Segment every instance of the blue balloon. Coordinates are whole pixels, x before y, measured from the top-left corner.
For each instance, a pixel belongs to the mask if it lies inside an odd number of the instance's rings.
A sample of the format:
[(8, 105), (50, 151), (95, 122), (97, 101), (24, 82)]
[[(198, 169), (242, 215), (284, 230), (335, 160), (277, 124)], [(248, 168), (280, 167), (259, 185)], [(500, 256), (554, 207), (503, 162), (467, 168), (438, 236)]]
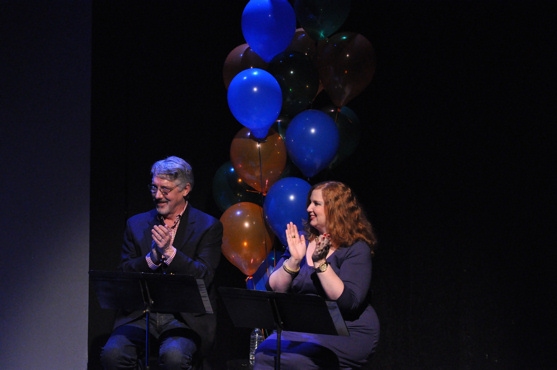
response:
[(250, 130), (254, 137), (258, 139), (263, 139), (267, 136), (269, 129), (278, 117), (282, 107), (282, 94), (280, 86), (278, 82), (270, 73), (258, 68), (251, 68), (240, 72), (234, 77), (230, 83), (227, 94), (228, 104), (232, 114), (240, 123)]
[(291, 121), (286, 131), (285, 138), (285, 143), (290, 159), (300, 170), (303, 174), (309, 178), (315, 175), (325, 168), (329, 166), (336, 154), (339, 146), (339, 132), (335, 122), (328, 114), (320, 110), (308, 109), (295, 116)]
[(287, 0), (250, 0), (243, 10), (241, 25), (244, 38), (253, 51), (259, 55), (264, 61), (268, 63), (278, 54), (286, 49), (291, 43), (296, 31), (296, 16), (293, 8)]
[(286, 226), (289, 222), (293, 222), (297, 226), (299, 230), (303, 230), (305, 221), (307, 221), (307, 197), (311, 187), (309, 183), (302, 179), (294, 177), (287, 177), (279, 180), (271, 186), (265, 198), (263, 206), (265, 220), (271, 229), (279, 239), (284, 247), (288, 244), (285, 235)]
[(280, 252), (275, 249), (273, 249), (268, 255), (266, 259), (260, 266), (256, 272), (250, 277), (246, 281), (246, 288), (252, 290), (259, 290), (266, 291), (266, 283), (269, 277), (275, 269), (277, 263), (283, 255), (283, 252)]

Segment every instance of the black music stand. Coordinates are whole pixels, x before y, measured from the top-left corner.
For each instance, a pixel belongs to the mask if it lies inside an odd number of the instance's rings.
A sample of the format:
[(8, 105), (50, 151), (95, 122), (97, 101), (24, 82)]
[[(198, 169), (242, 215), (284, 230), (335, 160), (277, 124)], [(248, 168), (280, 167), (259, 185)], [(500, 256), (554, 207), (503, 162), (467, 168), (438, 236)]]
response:
[(280, 369), (281, 335), (283, 330), (319, 334), (349, 336), (348, 330), (336, 302), (328, 301), (317, 295), (307, 295), (254, 290), (235, 288), (222, 287), (218, 290), (232, 321), (236, 327), (276, 329), (277, 333), (277, 355), (275, 359), (275, 369)]
[(101, 308), (108, 309), (144, 310), (146, 315), (145, 358), (145, 367), (149, 369), (149, 316), (151, 312), (178, 312), (201, 313), (213, 313), (209, 297), (203, 280), (187, 275), (157, 274), (151, 273), (108, 271), (92, 271), (88, 273)]

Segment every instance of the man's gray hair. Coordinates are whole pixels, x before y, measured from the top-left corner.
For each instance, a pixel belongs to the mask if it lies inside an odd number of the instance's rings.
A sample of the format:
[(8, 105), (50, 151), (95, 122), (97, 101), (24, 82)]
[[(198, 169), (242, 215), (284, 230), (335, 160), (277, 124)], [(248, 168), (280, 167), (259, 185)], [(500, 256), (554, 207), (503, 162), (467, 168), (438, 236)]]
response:
[(161, 160), (154, 163), (151, 169), (151, 177), (159, 177), (171, 181), (176, 181), (179, 186), (185, 187), (188, 182), (193, 189), (194, 179), (192, 168), (185, 160), (175, 156), (171, 156), (165, 159)]

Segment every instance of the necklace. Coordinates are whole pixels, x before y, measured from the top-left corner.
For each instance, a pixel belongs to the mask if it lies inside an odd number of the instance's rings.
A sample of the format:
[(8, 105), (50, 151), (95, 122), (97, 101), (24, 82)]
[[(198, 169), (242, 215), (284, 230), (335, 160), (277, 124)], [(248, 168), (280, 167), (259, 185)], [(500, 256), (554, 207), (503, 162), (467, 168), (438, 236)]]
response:
[(184, 213), (187, 206), (187, 202), (186, 205), (180, 214), (176, 216), (174, 223), (172, 226), (168, 227), (163, 216), (159, 214), (158, 218), (161, 223), (162, 224), (166, 226), (170, 233), (171, 239), (171, 243), (173, 243), (176, 232), (176, 229), (180, 222), (183, 214)]
[(158, 215), (159, 221), (168, 228), (172, 230), (176, 228), (181, 219), (182, 215), (183, 214), (178, 214), (180, 215), (177, 215), (173, 225), (169, 227), (167, 226), (164, 218), (162, 215)]

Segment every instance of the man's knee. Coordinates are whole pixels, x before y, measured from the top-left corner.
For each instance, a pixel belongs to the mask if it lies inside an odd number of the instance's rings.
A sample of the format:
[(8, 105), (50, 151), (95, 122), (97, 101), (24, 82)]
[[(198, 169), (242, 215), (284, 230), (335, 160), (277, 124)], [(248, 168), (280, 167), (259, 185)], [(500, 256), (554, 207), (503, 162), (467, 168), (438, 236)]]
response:
[(166, 351), (160, 354), (160, 358), (159, 361), (163, 368), (172, 369), (193, 369), (194, 359), (192, 355), (181, 351), (177, 349)]
[(159, 355), (160, 359), (159, 362), (166, 368), (192, 369), (196, 360), (197, 352), (197, 345), (191, 339), (182, 337), (170, 337), (164, 339), (161, 344)]
[(132, 368), (136, 365), (137, 361), (137, 356), (131, 356), (122, 351), (121, 348), (110, 346), (104, 346), (101, 351), (100, 358), (103, 369), (107, 370), (114, 369)]

